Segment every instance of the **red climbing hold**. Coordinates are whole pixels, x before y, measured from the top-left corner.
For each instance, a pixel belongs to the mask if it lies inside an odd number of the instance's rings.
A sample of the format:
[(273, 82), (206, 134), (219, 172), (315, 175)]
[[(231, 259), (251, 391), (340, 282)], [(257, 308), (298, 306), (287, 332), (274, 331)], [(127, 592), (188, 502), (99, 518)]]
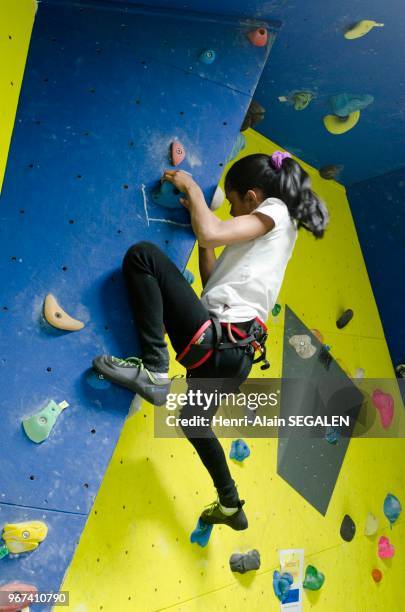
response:
[(171, 145), (170, 154), (171, 152), (171, 162), (173, 166), (176, 166), (180, 164), (185, 158), (185, 150), (183, 145), (178, 141), (174, 141)]
[(372, 572), (372, 577), (375, 582), (378, 583), (382, 580), (382, 572), (378, 569), (373, 569)]
[(378, 411), (380, 415), (380, 419), (382, 427), (386, 429), (390, 426), (394, 417), (394, 400), (391, 394), (385, 393), (379, 389), (375, 389), (372, 395), (372, 401), (374, 405)]
[(248, 33), (248, 37), (251, 43), (255, 46), (262, 47), (266, 45), (268, 40), (268, 33), (266, 29), (262, 27)]

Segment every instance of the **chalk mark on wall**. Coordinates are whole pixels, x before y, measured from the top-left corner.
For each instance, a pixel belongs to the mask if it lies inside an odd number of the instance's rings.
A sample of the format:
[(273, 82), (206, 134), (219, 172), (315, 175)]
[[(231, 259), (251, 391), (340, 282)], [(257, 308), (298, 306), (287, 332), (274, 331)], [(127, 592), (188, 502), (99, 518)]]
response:
[(149, 216), (148, 211), (147, 198), (146, 189), (144, 184), (142, 184), (141, 187), (143, 197), (145, 216), (148, 227), (150, 224), (150, 222), (158, 222), (170, 224), (175, 225), (181, 227), (190, 227), (192, 223), (182, 223), (167, 219), (161, 218), (154, 218)]

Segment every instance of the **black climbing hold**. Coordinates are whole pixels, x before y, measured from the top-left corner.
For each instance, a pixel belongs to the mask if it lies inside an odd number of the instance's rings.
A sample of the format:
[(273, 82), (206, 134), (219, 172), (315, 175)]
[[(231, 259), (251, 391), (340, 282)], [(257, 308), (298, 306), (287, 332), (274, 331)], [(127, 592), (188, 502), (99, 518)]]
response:
[(249, 128), (249, 127), (253, 127), (263, 120), (265, 114), (265, 110), (259, 103), (254, 100), (252, 100), (242, 124), (240, 131), (242, 132)]
[(398, 364), (395, 369), (396, 377), (401, 379), (405, 378), (405, 364)]
[(353, 318), (354, 314), (353, 310), (349, 309), (347, 309), (339, 318), (336, 322), (336, 326), (340, 329), (344, 328), (351, 320)]
[(320, 176), (325, 179), (328, 180), (336, 179), (343, 169), (343, 165), (325, 165), (320, 168), (319, 171)]
[(340, 529), (340, 534), (343, 540), (350, 543), (354, 537), (356, 531), (356, 527), (354, 522), (349, 515), (345, 515), (342, 522)]
[(323, 364), (326, 370), (329, 370), (332, 362), (332, 356), (331, 356), (328, 348), (327, 345), (322, 345), (320, 350), (318, 360), (319, 358), (319, 362)]
[(243, 554), (241, 553), (236, 553), (232, 554), (229, 560), (230, 567), (231, 571), (236, 572), (243, 574), (247, 572), (252, 570), (256, 570), (260, 568), (260, 553), (255, 549)]

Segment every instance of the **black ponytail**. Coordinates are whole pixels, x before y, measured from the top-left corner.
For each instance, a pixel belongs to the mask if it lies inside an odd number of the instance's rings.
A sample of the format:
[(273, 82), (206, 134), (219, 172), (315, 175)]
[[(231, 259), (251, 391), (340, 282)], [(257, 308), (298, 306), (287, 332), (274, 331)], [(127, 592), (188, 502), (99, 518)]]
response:
[(312, 233), (318, 238), (322, 237), (329, 220), (329, 216), (326, 206), (312, 190), (309, 176), (296, 161), (291, 158), (282, 159), (282, 164), (279, 170), (275, 169), (270, 156), (263, 154), (254, 154), (242, 158), (233, 164), (225, 177), (225, 188), (229, 191), (237, 191), (242, 198), (249, 189), (260, 188), (263, 192), (265, 198), (274, 197), (281, 199), (287, 205), (291, 218), (296, 219), (298, 227), (303, 227)]

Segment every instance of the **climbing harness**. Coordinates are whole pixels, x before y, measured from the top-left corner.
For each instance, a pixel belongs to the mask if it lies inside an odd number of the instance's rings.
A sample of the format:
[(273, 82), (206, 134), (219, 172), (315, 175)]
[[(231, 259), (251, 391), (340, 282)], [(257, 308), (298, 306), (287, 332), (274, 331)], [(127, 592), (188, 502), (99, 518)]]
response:
[[(196, 369), (204, 363), (216, 352), (244, 347), (247, 354), (253, 355), (257, 350), (260, 354), (252, 363), (264, 362), (260, 369), (264, 370), (271, 366), (266, 358), (266, 348), (265, 344), (268, 336), (266, 324), (258, 317), (247, 323), (250, 323), (245, 331), (246, 323), (236, 324), (232, 323), (220, 322), (215, 316), (208, 320), (199, 328), (185, 348), (176, 356), (176, 360), (180, 363), (188, 370)], [(226, 330), (228, 341), (222, 339), (224, 330)]]

